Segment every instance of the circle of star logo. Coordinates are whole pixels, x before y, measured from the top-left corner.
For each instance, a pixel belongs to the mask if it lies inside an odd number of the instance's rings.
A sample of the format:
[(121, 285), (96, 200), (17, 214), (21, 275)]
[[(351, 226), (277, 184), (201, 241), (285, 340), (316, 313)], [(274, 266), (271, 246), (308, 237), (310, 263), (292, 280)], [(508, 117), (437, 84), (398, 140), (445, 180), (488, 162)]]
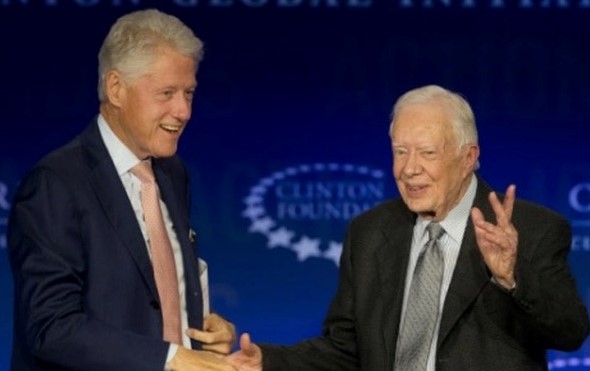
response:
[(296, 255), (298, 261), (302, 262), (311, 257), (324, 258), (333, 261), (338, 267), (343, 245), (341, 241), (331, 240), (324, 243), (328, 245), (322, 250), (322, 240), (305, 234), (299, 234), (292, 230), (285, 227), (268, 215), (264, 206), (264, 198), (267, 192), (271, 188), (279, 181), (302, 174), (307, 174), (315, 172), (327, 172), (357, 174), (371, 177), (375, 179), (381, 179), (385, 176), (383, 171), (370, 168), (366, 166), (359, 166), (348, 164), (329, 163), (329, 164), (318, 163), (314, 164), (305, 164), (289, 167), (281, 171), (274, 172), (270, 176), (263, 178), (251, 188), (249, 194), (243, 200), (246, 206), (241, 215), (250, 220), (249, 232), (262, 234), (266, 237), (268, 249), (285, 248), (292, 250)]

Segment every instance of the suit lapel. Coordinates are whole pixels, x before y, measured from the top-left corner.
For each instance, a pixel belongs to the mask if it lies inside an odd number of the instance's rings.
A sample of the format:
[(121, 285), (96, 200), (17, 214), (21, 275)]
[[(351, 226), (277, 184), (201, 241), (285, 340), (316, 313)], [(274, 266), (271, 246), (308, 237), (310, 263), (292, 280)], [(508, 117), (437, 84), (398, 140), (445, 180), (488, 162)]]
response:
[(96, 121), (81, 134), (82, 147), (85, 152), (85, 156), (89, 171), (89, 180), (102, 207), (102, 211), (129, 252), (139, 269), (146, 284), (154, 295), (154, 299), (158, 298), (153, 272), (147, 249), (133, 210), (126, 192), (117, 173), (116, 169), (101, 138)]
[(184, 249), (188, 234), (182, 232), (188, 228), (185, 221), (181, 219), (180, 215), (184, 215), (183, 210), (179, 210), (179, 207), (184, 207), (184, 205), (178, 203), (171, 177), (161, 166), (161, 160), (157, 159), (153, 159), (153, 169), (161, 196), (169, 212), (169, 215), (173, 223), (177, 237), (182, 247), (183, 247)]
[[(200, 278), (197, 261), (197, 256), (189, 237), (189, 220), (185, 217), (189, 215), (186, 203), (179, 201), (179, 193), (182, 192), (182, 188), (175, 188), (171, 176), (163, 165), (164, 160), (154, 159), (153, 166), (155, 175), (162, 198), (167, 207), (180, 247), (182, 251), (185, 280), (185, 293), (189, 325), (191, 327), (198, 328), (202, 328), (202, 291), (200, 285)], [(193, 349), (197, 343), (193, 341)]]
[[(469, 215), (459, 254), (449, 289), (446, 296), (441, 321), (438, 340), (439, 347), (451, 331), (459, 319), (477, 297), (482, 289), (489, 283), (490, 278), (476, 243), (473, 223)], [(478, 176), (478, 185), (474, 202), (474, 206), (478, 207), (483, 213), (486, 220), (496, 220), (488, 200), (488, 195), (491, 190)]]
[(415, 214), (411, 213), (407, 208), (403, 207), (404, 212), (398, 213), (391, 212), (385, 219), (381, 229), (384, 236), (383, 246), (377, 247), (375, 255), (379, 277), (381, 294), (383, 298), (382, 318), (383, 328), (383, 341), (385, 348), (385, 361), (388, 369), (393, 369), (393, 362), (401, 315), (403, 300), (406, 274), (415, 218)]
[(189, 222), (185, 216), (188, 214), (185, 203), (179, 201), (179, 196), (176, 194), (183, 191), (178, 188), (174, 188), (174, 184), (169, 173), (165, 171), (161, 164), (161, 160), (154, 159), (154, 170), (159, 189), (163, 200), (167, 208), (179, 243), (182, 251), (185, 270), (185, 275), (187, 275), (187, 281), (192, 282), (191, 275), (195, 273), (191, 268), (195, 265), (188, 263), (197, 261), (196, 255), (189, 238)]

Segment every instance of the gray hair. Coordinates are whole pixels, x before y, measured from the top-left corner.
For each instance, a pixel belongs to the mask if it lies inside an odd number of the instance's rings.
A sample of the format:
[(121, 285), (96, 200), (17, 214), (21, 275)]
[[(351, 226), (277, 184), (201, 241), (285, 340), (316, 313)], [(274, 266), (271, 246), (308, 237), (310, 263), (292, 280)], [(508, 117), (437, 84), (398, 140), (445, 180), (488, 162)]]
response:
[(98, 55), (99, 67), (98, 95), (101, 102), (105, 101), (105, 81), (107, 73), (112, 70), (120, 71), (125, 78), (134, 79), (147, 72), (160, 46), (167, 45), (172, 47), (180, 53), (193, 59), (197, 66), (203, 55), (203, 42), (183, 23), (177, 18), (154, 9), (147, 9), (133, 12), (120, 17), (112, 26), (102, 45)]
[(394, 106), (391, 116), (391, 122), (389, 130), (390, 136), (392, 132), (396, 116), (402, 108), (416, 104), (421, 104), (435, 101), (447, 107), (453, 116), (452, 123), (452, 127), (460, 149), (466, 145), (478, 145), (478, 136), (474, 114), (468, 102), (459, 94), (448, 90), (436, 85), (429, 85), (411, 90), (399, 97)]

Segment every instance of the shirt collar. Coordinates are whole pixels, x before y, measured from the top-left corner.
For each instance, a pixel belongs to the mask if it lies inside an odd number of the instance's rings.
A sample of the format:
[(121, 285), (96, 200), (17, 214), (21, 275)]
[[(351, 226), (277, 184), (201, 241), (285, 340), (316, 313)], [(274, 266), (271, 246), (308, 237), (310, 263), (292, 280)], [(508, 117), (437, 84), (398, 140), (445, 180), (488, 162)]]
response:
[[(473, 174), (466, 192), (465, 193), (460, 201), (448, 214), (445, 219), (439, 222), (447, 235), (458, 243), (462, 240), (465, 230), (465, 226), (469, 217), (471, 208), (475, 197), (478, 182), (477, 177)], [(416, 223), (424, 232), (430, 220), (418, 216)]]
[(117, 137), (108, 124), (103, 116), (100, 113), (97, 120), (100, 133), (103, 141), (119, 175), (120, 176), (128, 172), (132, 168), (140, 162), (140, 159)]

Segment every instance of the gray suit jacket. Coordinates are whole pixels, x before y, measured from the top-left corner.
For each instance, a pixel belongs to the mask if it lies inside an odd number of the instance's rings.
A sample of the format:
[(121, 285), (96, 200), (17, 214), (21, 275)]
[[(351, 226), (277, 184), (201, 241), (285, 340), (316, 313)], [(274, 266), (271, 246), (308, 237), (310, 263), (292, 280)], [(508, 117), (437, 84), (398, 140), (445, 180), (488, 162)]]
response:
[[(567, 221), (549, 209), (521, 200), (516, 200), (512, 220), (519, 234), (519, 242), (516, 272), (517, 288), (511, 295), (489, 281), (491, 277), (477, 248), (472, 221), (468, 221), (457, 263), (443, 309), (437, 348), (436, 367), (438, 371), (454, 370), (505, 371), (547, 370), (546, 349), (573, 350), (581, 346), (589, 331), (588, 314), (578, 294), (566, 260), (571, 241), (571, 230)], [(262, 345), (264, 370), (361, 370), (366, 371), (393, 370), (409, 254), (416, 215), (407, 208), (400, 198), (385, 202), (354, 218), (349, 227), (341, 259), (339, 287), (326, 317), (322, 336), (289, 347)], [(474, 204), (481, 209), (488, 221), (496, 219), (487, 199), (490, 189), (480, 178)]]

